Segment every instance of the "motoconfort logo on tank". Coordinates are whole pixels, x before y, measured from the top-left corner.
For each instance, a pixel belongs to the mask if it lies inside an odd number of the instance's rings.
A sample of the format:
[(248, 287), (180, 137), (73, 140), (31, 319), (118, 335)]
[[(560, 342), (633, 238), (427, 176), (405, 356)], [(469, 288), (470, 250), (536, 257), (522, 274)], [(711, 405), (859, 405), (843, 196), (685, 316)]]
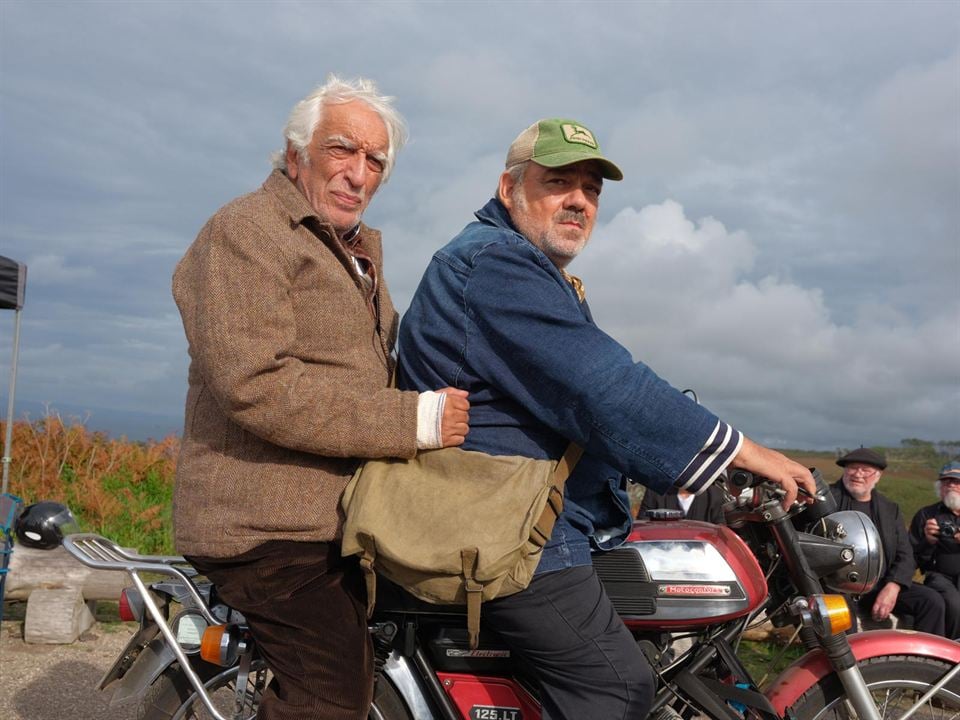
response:
[(658, 586), (658, 594), (662, 596), (705, 597), (719, 597), (731, 595), (731, 588), (726, 585), (706, 585), (684, 584), (662, 584)]

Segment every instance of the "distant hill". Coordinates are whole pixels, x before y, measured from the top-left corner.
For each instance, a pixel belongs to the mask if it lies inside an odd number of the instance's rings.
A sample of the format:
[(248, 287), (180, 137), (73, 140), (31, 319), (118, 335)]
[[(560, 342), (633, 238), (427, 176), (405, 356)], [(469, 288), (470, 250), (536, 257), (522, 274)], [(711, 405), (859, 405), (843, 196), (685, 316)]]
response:
[[(59, 403), (47, 403), (30, 400), (21, 400), (18, 395), (15, 402), (14, 420), (18, 421), (28, 419), (32, 421), (45, 417), (50, 413), (57, 413), (66, 423), (81, 422), (90, 432), (103, 432), (114, 438), (125, 437), (132, 441), (160, 440), (174, 434), (180, 435), (183, 427), (183, 414), (164, 414), (122, 410), (98, 407), (83, 407)], [(0, 395), (0, 421), (5, 421), (7, 398)]]

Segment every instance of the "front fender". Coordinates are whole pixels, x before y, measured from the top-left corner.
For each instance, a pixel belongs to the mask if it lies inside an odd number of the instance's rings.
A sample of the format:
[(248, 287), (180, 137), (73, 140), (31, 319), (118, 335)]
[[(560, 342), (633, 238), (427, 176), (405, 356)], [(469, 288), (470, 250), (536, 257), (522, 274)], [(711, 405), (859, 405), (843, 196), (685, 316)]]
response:
[(176, 661), (176, 657), (162, 636), (157, 635), (141, 649), (132, 663), (118, 678), (114, 668), (105, 675), (100, 684), (100, 688), (115, 687), (114, 692), (109, 703), (114, 706), (138, 697), (153, 683), (166, 668)]
[[(851, 648), (858, 662), (885, 655), (904, 655), (928, 657), (960, 664), (960, 643), (941, 637), (909, 630), (877, 630), (853, 634), (848, 637)], [(834, 671), (823, 650), (814, 650), (801, 657), (778, 676), (766, 694), (771, 703), (781, 717), (808, 689)]]

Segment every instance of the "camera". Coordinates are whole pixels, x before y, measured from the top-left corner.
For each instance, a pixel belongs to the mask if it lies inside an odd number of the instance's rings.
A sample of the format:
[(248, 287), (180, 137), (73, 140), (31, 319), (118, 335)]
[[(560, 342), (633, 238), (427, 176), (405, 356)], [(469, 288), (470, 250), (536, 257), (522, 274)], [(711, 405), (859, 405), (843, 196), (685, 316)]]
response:
[(953, 539), (957, 532), (960, 531), (960, 525), (951, 520), (946, 520), (942, 521), (938, 521), (939, 530), (941, 538), (948, 538)]

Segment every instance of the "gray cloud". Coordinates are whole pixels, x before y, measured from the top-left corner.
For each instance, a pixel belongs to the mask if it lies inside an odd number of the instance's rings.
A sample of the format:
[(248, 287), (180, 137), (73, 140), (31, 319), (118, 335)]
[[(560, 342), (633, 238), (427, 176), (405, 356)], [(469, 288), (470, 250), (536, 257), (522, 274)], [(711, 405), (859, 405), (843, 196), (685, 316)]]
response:
[(851, 324), (834, 319), (820, 289), (805, 287), (774, 275), (749, 280), (756, 249), (744, 231), (729, 231), (713, 217), (691, 222), (677, 202), (669, 201), (637, 211), (627, 208), (596, 232), (592, 246), (576, 264), (587, 283), (598, 322), (675, 385), (696, 388), (703, 402), (765, 443), (788, 443), (800, 427), (807, 442), (820, 447), (877, 442), (874, 438), (935, 437), (954, 424), (954, 408), (960, 397), (955, 359), (960, 353), (960, 335), (957, 331), (959, 303), (941, 309), (918, 323), (891, 305), (866, 305)]
[[(527, 124), (542, 116), (575, 116), (595, 129), (628, 178), (604, 188), (600, 228), (573, 270), (583, 274), (600, 323), (669, 380), (696, 388), (704, 402), (758, 439), (780, 445), (834, 447), (921, 437), (956, 440), (960, 337), (960, 11), (952, 2), (800, 3), (314, 3), (0, 2), (0, 252), (29, 264), (19, 398), (149, 415), (179, 429), (187, 352), (168, 286), (174, 265), (212, 211), (264, 180), (290, 106), (329, 72), (375, 77), (411, 122), (412, 140), (367, 217), (385, 232), (389, 283), (398, 306), (404, 309), (432, 252), (460, 229), (491, 194), (509, 141)], [(11, 321), (0, 315), (0, 378), (6, 378)]]

